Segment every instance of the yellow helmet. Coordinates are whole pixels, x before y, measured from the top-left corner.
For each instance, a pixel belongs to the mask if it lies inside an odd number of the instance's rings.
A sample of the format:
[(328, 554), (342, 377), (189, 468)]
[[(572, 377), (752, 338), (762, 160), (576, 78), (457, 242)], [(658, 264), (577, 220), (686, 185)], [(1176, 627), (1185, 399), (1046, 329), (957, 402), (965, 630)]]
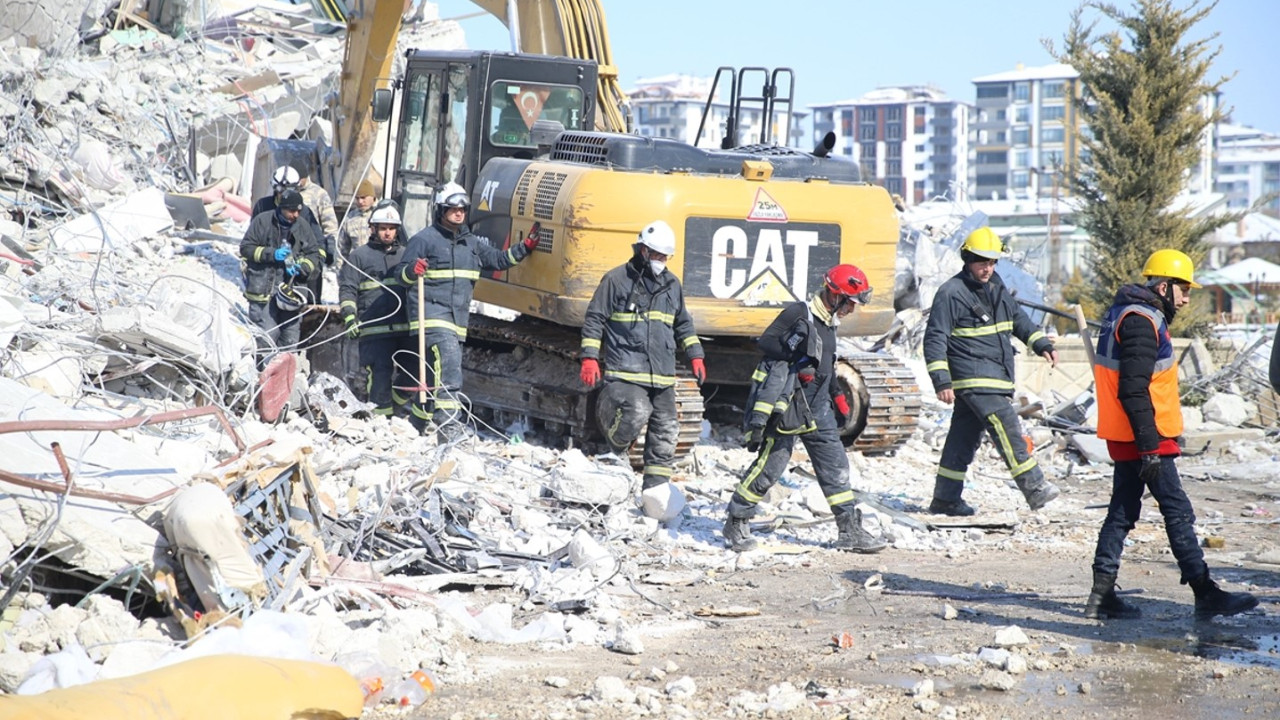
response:
[(1146, 278), (1170, 278), (1187, 283), (1193, 288), (1198, 288), (1202, 286), (1193, 280), (1194, 264), (1188, 255), (1175, 249), (1161, 249), (1151, 254), (1145, 263), (1142, 273)]
[(966, 238), (961, 249), (985, 259), (999, 259), (1005, 250), (1004, 243), (996, 233), (988, 227), (984, 226), (971, 232)]

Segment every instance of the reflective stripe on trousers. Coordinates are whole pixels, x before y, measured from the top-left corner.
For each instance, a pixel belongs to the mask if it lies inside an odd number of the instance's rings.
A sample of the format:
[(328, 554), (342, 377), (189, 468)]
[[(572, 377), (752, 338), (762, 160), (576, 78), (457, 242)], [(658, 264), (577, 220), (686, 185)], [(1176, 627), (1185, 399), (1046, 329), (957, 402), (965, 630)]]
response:
[(985, 430), (1020, 488), (1027, 483), (1037, 484), (1044, 478), (1040, 468), (1028, 449), (1022, 433), (1020, 422), (1008, 396), (997, 394), (956, 392), (951, 422), (938, 467), (934, 497), (941, 500), (955, 501), (961, 497), (966, 472), (975, 456)]
[(674, 387), (649, 387), (616, 380), (607, 380), (596, 401), (597, 417), (602, 433), (615, 453), (625, 455), (641, 433), (645, 432), (643, 483), (645, 489), (668, 482), (672, 475), (679, 432), (679, 427)]
[(773, 431), (773, 419), (766, 428), (765, 437), (758, 455), (736, 488), (729, 506), (729, 514), (733, 517), (751, 517), (764, 494), (779, 480), (790, 464), (792, 452), (797, 439), (804, 444), (825, 498), (836, 515), (852, 511), (855, 503), (849, 480), (849, 461), (830, 412), (820, 412), (816, 419), (819, 429), (798, 435), (782, 435)]

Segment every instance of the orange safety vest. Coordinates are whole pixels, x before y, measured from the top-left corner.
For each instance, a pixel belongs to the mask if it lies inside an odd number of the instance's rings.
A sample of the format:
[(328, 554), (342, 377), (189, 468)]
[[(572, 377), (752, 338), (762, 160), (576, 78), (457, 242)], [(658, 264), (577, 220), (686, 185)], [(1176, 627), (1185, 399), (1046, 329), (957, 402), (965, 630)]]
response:
[(1120, 352), (1118, 333), (1122, 320), (1129, 314), (1138, 313), (1150, 320), (1158, 339), (1157, 357), (1148, 391), (1153, 404), (1157, 431), (1162, 438), (1174, 438), (1181, 435), (1183, 429), (1178, 378), (1178, 366), (1165, 318), (1159, 310), (1145, 304), (1114, 305), (1104, 318), (1102, 330), (1099, 334), (1093, 369), (1098, 407), (1097, 435), (1100, 439), (1133, 443), (1135, 435), (1118, 397)]

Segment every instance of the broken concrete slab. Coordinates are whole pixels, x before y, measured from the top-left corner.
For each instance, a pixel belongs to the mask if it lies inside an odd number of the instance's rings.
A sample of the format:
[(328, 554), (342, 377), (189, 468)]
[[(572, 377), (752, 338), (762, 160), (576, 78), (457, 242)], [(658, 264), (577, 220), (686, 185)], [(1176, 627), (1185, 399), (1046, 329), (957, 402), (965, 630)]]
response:
[(139, 240), (172, 228), (172, 220), (164, 201), (164, 192), (158, 188), (152, 187), (143, 189), (95, 212), (77, 217), (54, 228), (51, 234), (51, 241), (60, 251), (76, 253), (82, 252), (95, 253), (108, 249), (114, 250), (128, 247)]

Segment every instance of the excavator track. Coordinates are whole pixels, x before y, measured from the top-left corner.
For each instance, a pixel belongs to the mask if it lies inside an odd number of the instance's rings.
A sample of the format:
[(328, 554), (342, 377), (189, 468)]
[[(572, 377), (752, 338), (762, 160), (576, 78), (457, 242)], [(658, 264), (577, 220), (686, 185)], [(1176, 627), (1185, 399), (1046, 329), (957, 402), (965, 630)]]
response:
[(850, 399), (851, 415), (840, 434), (846, 446), (870, 455), (892, 454), (915, 432), (922, 406), (922, 398), (916, 375), (898, 359), (888, 354), (858, 352), (841, 354), (837, 361), (836, 375), (837, 381)]
[[(595, 419), (595, 401), (598, 391), (585, 388), (579, 378), (580, 334), (572, 329), (525, 316), (509, 321), (473, 314), (468, 330), (468, 344), (463, 348), (464, 390), (473, 407), (485, 410), (499, 432), (520, 419), (580, 446), (604, 443)], [(701, 435), (704, 409), (703, 398), (695, 380), (687, 372), (677, 380), (676, 396), (679, 436), (676, 453), (678, 459), (689, 454)], [(631, 449), (630, 459), (633, 466), (642, 467), (643, 435)]]

